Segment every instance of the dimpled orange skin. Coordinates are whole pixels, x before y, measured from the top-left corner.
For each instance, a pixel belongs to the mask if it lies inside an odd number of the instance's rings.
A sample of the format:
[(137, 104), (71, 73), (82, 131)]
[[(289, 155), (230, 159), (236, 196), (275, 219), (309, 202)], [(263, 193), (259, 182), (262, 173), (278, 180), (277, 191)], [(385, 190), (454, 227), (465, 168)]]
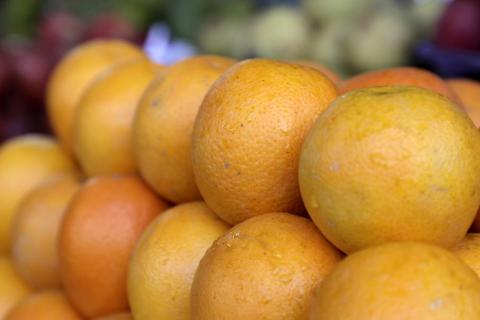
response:
[(149, 87), (143, 96), (134, 121), (134, 151), (139, 169), (147, 183), (163, 197), (175, 203), (181, 203), (201, 199), (194, 177), (191, 160), (191, 137), (195, 118), (201, 103), (206, 93), (215, 80), (230, 66), (236, 61), (231, 59), (215, 56), (199, 56), (181, 61), (167, 69), (165, 73)]
[(328, 242), (308, 219), (285, 213), (271, 213), (251, 218), (236, 226), (215, 242), (202, 259), (196, 273), (192, 287), (191, 320), (223, 320), (252, 319), (275, 320), (285, 319), (294, 320), (307, 318), (311, 298), (317, 285), (340, 260), (342, 256), (339, 251)]
[(305, 136), (316, 118), (336, 96), (335, 85), (321, 73), (309, 67), (263, 59), (254, 59), (239, 63), (229, 69), (212, 87), (202, 103), (194, 128), (192, 143), (192, 155), (194, 174), (200, 191), (207, 205), (224, 220), (231, 224), (235, 224), (256, 215), (272, 212), (289, 212), (297, 214), (304, 212), (298, 186), (298, 156)]
[(321, 72), (330, 79), (333, 83), (337, 84), (341, 82), (341, 80), (340, 76), (326, 66), (325, 65), (310, 61), (304, 60), (296, 60), (291, 62), (313, 68), (320, 72)]
[(77, 169), (72, 159), (68, 157), (60, 147), (57, 142), (47, 135), (30, 134), (15, 137), (5, 142), (0, 148), (0, 193), (1, 197), (0, 206), (0, 254), (10, 252), (11, 246), (11, 231), (13, 220), (15, 216), (17, 208), (24, 196), (39, 184), (48, 179), (57, 175), (77, 173)]
[(214, 241), (228, 230), (229, 226), (218, 218), (203, 202), (191, 202), (176, 206), (166, 211), (156, 218), (145, 232), (138, 244), (131, 260), (128, 278), (128, 294), (133, 316), (138, 319), (149, 320), (161, 319), (176, 320), (190, 320), (190, 293), (194, 275), (200, 261), (204, 254)]
[(74, 135), (75, 153), (82, 168), (88, 176), (117, 173), (122, 174), (134, 173), (136, 169), (133, 153), (132, 138), (132, 130), (134, 115), (142, 94), (148, 85), (160, 71), (158, 66), (146, 59), (138, 59), (111, 69), (109, 73), (105, 74), (89, 87), (79, 103), (74, 125)]
[(480, 276), (480, 233), (468, 233), (464, 239), (463, 239), (453, 247), (452, 246), (452, 251), (473, 270)]
[(323, 234), (342, 251), (349, 253), (368, 246), (396, 240), (418, 240), (449, 247), (462, 239), (473, 221), (480, 202), (480, 134), (466, 114), (449, 100), (431, 91), (414, 87), (379, 87), (354, 91), (338, 98), (318, 119), (304, 143), (300, 161), (299, 179), (303, 200), (310, 215)]
[(85, 316), (91, 318), (129, 310), (126, 289), (126, 279), (129, 258), (137, 241), (150, 222), (160, 213), (167, 208), (166, 203), (160, 199), (138, 178), (134, 176), (103, 176), (89, 179), (81, 189), (75, 195), (64, 218), (59, 237), (60, 266), (62, 282), (67, 295), (76, 308)]
[(415, 86), (434, 91), (450, 99), (454, 102), (463, 107), (460, 99), (444, 80), (428, 70), (412, 67), (394, 67), (396, 68), (391, 68), (363, 73), (343, 81), (339, 86), (339, 90), (341, 94), (357, 89), (375, 86)]
[(35, 189), (22, 201), (15, 219), (12, 235), (12, 257), (16, 270), (32, 288), (39, 289), (61, 287), (58, 263), (58, 251), (57, 242), (58, 232), (66, 209), (72, 197), (79, 187), (79, 182), (76, 177), (66, 176), (47, 181)]
[(10, 311), (4, 320), (81, 320), (81, 317), (72, 307), (62, 291), (56, 290), (52, 290), (48, 291), (45, 291), (34, 293), (25, 298)]
[(119, 314), (115, 314), (107, 316), (102, 317), (94, 318), (94, 320), (133, 320), (133, 318), (130, 313), (117, 313)]
[(63, 58), (53, 71), (47, 85), (46, 98), (46, 102), (49, 119), (53, 130), (61, 142), (63, 147), (71, 153), (73, 152), (73, 124), (75, 111), (81, 96), (94, 79), (111, 67), (124, 62), (145, 56), (141, 50), (134, 45), (124, 41), (111, 39), (105, 40), (95, 40), (87, 42), (78, 46)]
[(11, 260), (5, 256), (0, 255), (0, 319), (4, 319), (5, 315), (9, 312), (9, 310), (30, 293), (30, 289), (24, 281), (20, 277), (16, 272), (14, 268), (13, 264)]
[(385, 320), (408, 320), (412, 319), (433, 320), (449, 320), (453, 319), (472, 320), (480, 318), (480, 280), (474, 272), (451, 252), (436, 246), (412, 242), (398, 242), (372, 247), (350, 255), (337, 265), (319, 286), (313, 299), (309, 320)]
[(477, 127), (480, 127), (480, 82), (470, 79), (465, 79), (460, 78), (456, 79), (451, 79), (447, 80), (448, 85), (450, 86), (460, 99), (465, 110)]

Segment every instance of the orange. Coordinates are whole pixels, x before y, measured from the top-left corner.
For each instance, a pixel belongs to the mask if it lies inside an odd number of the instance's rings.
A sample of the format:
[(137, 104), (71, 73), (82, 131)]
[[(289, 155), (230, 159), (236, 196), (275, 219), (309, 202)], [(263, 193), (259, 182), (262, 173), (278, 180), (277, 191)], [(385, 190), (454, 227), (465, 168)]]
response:
[(464, 239), (463, 239), (452, 248), (452, 251), (462, 260), (473, 270), (480, 276), (480, 233), (468, 233)]
[(450, 86), (459, 98), (465, 110), (477, 127), (480, 127), (480, 82), (475, 80), (467, 79), (460, 79), (451, 79), (447, 80), (448, 85)]
[(303, 213), (303, 208), (298, 185), (298, 158), (304, 138), (316, 118), (336, 96), (336, 88), (330, 80), (318, 71), (298, 65), (262, 59), (254, 59), (239, 63), (229, 69), (212, 87), (201, 105), (194, 128), (192, 142), (192, 155), (194, 172), (199, 189), (208, 206), (223, 219), (231, 224), (235, 224), (256, 215), (272, 212)]
[(75, 177), (66, 176), (51, 180), (39, 186), (26, 196), (19, 207), (13, 224), (12, 241), (12, 257), (16, 270), (29, 285), (36, 289), (41, 289), (61, 287), (58, 263), (58, 250), (57, 243), (58, 231), (65, 211), (72, 197), (79, 187), (79, 182)]
[(0, 254), (9, 252), (11, 245), (11, 227), (17, 208), (23, 197), (41, 182), (53, 176), (76, 172), (76, 167), (72, 160), (67, 156), (53, 139), (43, 135), (29, 134), (14, 138), (4, 143), (0, 148), (0, 193), (1, 197), (0, 204)]
[(74, 115), (80, 98), (90, 84), (101, 74), (113, 66), (137, 58), (144, 56), (141, 50), (134, 45), (124, 41), (110, 39), (108, 40), (96, 40), (87, 42), (80, 45), (73, 50), (63, 58), (53, 71), (47, 85), (46, 101), (48, 114), (52, 128), (64, 147), (70, 152), (73, 152), (73, 129)]
[(195, 183), (191, 161), (191, 136), (196, 115), (204, 96), (212, 84), (227, 68), (233, 64), (235, 60), (214, 56), (199, 56), (184, 60), (168, 68), (166, 72), (146, 90), (143, 96), (135, 118), (133, 138), (135, 155), (139, 169), (146, 181), (163, 197), (175, 203), (180, 203), (201, 199), (200, 194)]
[(472, 320), (480, 318), (480, 281), (476, 274), (453, 254), (444, 249), (430, 245), (412, 242), (398, 242), (372, 247), (353, 254), (338, 264), (319, 286), (312, 301), (311, 315), (308, 319), (315, 320), (347, 319), (364, 320), (378, 320), (382, 319), (397, 320), (415, 319), (430, 320), (449, 320), (453, 319)]
[(369, 246), (395, 240), (413, 240), (424, 241), (448, 247), (458, 242), (464, 237), (474, 218), (480, 203), (480, 134), (464, 112), (449, 100), (431, 91), (415, 87), (378, 87), (353, 91), (340, 97), (319, 117), (305, 141), (300, 161), (299, 179), (303, 199), (310, 215), (323, 234), (339, 248), (348, 253)]
[(322, 73), (329, 78), (332, 82), (337, 84), (341, 82), (341, 80), (340, 76), (326, 66), (322, 64), (310, 61), (304, 60), (294, 60), (293, 63), (299, 64), (304, 66), (313, 68)]
[(391, 68), (363, 73), (346, 80), (339, 85), (340, 91), (341, 94), (357, 89), (375, 86), (388, 86), (392, 85), (409, 86), (416, 86), (434, 91), (450, 99), (454, 102), (461, 106), (461, 102), (458, 97), (445, 81), (436, 75), (429, 71), (413, 67), (394, 67), (396, 68)]
[(192, 202), (179, 205), (162, 213), (147, 229), (138, 244), (132, 257), (128, 277), (128, 294), (133, 316), (138, 319), (190, 320), (190, 293), (194, 275), (200, 260), (214, 241), (228, 230), (228, 225), (222, 221), (202, 202)]
[(315, 288), (341, 258), (341, 254), (324, 238), (311, 222), (305, 218), (283, 213), (271, 213), (251, 218), (236, 226), (215, 242), (202, 259), (196, 273), (192, 287), (191, 320), (250, 319), (277, 320), (286, 319), (293, 320), (307, 319), (308, 310)]
[(79, 314), (75, 311), (68, 301), (63, 292), (56, 290), (49, 291), (44, 291), (31, 294), (14, 307), (8, 314), (4, 320), (80, 320), (82, 319)]
[(82, 168), (88, 176), (117, 173), (122, 174), (134, 173), (137, 169), (134, 160), (132, 146), (132, 128), (134, 115), (141, 96), (148, 85), (159, 71), (159, 67), (146, 59), (138, 59), (132, 62), (126, 63), (113, 69), (95, 82), (87, 89), (79, 104), (74, 125), (74, 135), (75, 153)]
[(128, 310), (126, 287), (127, 266), (130, 255), (137, 241), (152, 219), (167, 207), (166, 203), (160, 199), (138, 178), (134, 176), (116, 176), (91, 177), (75, 195), (66, 213), (60, 230), (59, 243), (61, 277), (67, 296), (83, 316), (90, 318), (97, 317)]
[(10, 309), (30, 293), (30, 290), (26, 284), (15, 271), (13, 264), (10, 259), (5, 256), (0, 256), (0, 319), (4, 319), (5, 316)]
[(130, 313), (117, 313), (119, 314), (114, 314), (107, 316), (95, 318), (94, 320), (133, 320), (133, 318)]

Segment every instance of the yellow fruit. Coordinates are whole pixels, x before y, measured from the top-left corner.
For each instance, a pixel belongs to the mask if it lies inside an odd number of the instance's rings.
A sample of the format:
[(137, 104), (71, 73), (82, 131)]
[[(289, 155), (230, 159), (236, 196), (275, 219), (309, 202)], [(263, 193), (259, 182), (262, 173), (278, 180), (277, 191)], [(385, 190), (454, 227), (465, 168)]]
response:
[(11, 308), (15, 305), (22, 299), (30, 293), (30, 290), (26, 284), (15, 271), (13, 264), (9, 258), (0, 255), (0, 319), (4, 319), (5, 315), (9, 312)]
[(231, 224), (235, 224), (256, 215), (272, 212), (303, 213), (303, 207), (298, 186), (298, 158), (304, 138), (316, 118), (336, 96), (336, 88), (330, 80), (314, 69), (292, 64), (260, 59), (254, 59), (239, 63), (232, 67), (214, 84), (205, 98), (199, 111), (194, 128), (192, 143), (192, 155), (194, 172), (199, 189), (208, 206), (223, 219)]
[(480, 82), (474, 80), (457, 78), (459, 79), (451, 79), (447, 81), (448, 84), (453, 90), (459, 98), (465, 110), (477, 127), (480, 127)]
[(214, 241), (228, 230), (228, 225), (222, 221), (202, 202), (192, 202), (177, 206), (162, 213), (147, 229), (138, 244), (131, 260), (128, 278), (128, 294), (133, 316), (137, 319), (147, 320), (151, 319), (190, 320), (190, 291), (196, 269), (201, 258)]
[(75, 177), (65, 176), (50, 180), (36, 188), (26, 196), (20, 205), (13, 224), (12, 241), (12, 259), (17, 271), (30, 286), (36, 289), (43, 289), (61, 287), (58, 263), (58, 254), (57, 239), (60, 226), (65, 211), (72, 197), (79, 187), (79, 182)]
[(278, 320), (285, 319), (294, 320), (307, 319), (308, 309), (316, 286), (341, 258), (341, 254), (322, 236), (311, 222), (304, 218), (284, 213), (271, 213), (251, 218), (236, 226), (215, 242), (202, 259), (195, 275), (191, 299), (191, 320), (243, 320), (247, 319)]
[(63, 292), (56, 290), (52, 290), (50, 291), (45, 291), (31, 294), (14, 307), (8, 314), (4, 320), (80, 320), (82, 319), (78, 313), (73, 309)]
[(96, 318), (93, 319), (95, 320), (133, 320), (133, 318), (130, 313), (118, 313), (120, 314), (115, 314), (107, 316)]
[(480, 233), (468, 233), (465, 238), (453, 247), (452, 251), (462, 260), (473, 270), (480, 276)]
[(302, 196), (309, 213), (321, 232), (340, 249), (348, 253), (369, 246), (395, 240), (418, 240), (449, 247), (463, 238), (472, 222), (480, 203), (480, 134), (464, 112), (449, 100), (431, 91), (414, 87), (379, 87), (353, 91), (337, 99), (318, 119), (305, 141), (300, 161), (299, 179)]
[(30, 134), (17, 137), (10, 140), (3, 144), (0, 148), (0, 193), (1, 197), (0, 204), (0, 254), (9, 252), (11, 245), (11, 225), (14, 218), (17, 207), (23, 198), (28, 193), (41, 182), (53, 176), (76, 172), (75, 166), (72, 160), (66, 155), (55, 141), (47, 136)]
[(114, 68), (100, 78), (88, 88), (79, 103), (74, 125), (74, 143), (75, 153), (82, 168), (88, 176), (118, 173), (123, 174), (134, 173), (136, 169), (133, 156), (132, 143), (132, 127), (134, 115), (141, 96), (148, 85), (159, 71), (157, 66), (146, 59), (138, 59)]
[(67, 55), (63, 59), (55, 68), (48, 82), (46, 95), (48, 116), (53, 129), (62, 144), (69, 152), (73, 152), (73, 129), (74, 115), (79, 101), (88, 86), (101, 74), (113, 66), (137, 58), (144, 56), (141, 50), (135, 46), (125, 41), (109, 39), (110, 40), (96, 40), (85, 43), (77, 47)]
[(128, 311), (127, 290), (127, 270), (130, 257), (136, 243), (151, 221), (166, 208), (167, 204), (163, 201), (136, 176), (116, 176), (103, 176), (89, 179), (74, 196), (64, 218), (59, 234), (59, 257), (62, 283), (69, 299), (81, 314), (89, 318), (103, 316), (118, 312)]
[(195, 182), (191, 160), (191, 138), (195, 116), (206, 93), (212, 84), (227, 68), (233, 64), (235, 60), (213, 56), (198, 56), (180, 62), (168, 68), (164, 74), (147, 89), (143, 96), (134, 121), (134, 150), (138, 167), (144, 178), (161, 196), (175, 203), (179, 203), (197, 200), (201, 198)]
[(398, 242), (372, 247), (353, 254), (338, 264), (319, 286), (312, 301), (310, 320), (331, 320), (335, 319), (350, 320), (402, 320), (411, 319), (434, 320), (447, 320), (456, 319), (469, 320), (480, 319), (480, 281), (476, 274), (454, 255), (446, 250), (435, 246), (412, 242)]

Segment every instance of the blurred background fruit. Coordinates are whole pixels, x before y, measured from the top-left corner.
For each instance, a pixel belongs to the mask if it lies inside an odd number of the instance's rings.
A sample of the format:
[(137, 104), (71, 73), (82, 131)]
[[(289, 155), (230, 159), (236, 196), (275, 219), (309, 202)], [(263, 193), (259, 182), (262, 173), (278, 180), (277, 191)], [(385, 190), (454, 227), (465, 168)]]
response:
[[(324, 65), (340, 75), (344, 79), (359, 72), (408, 64), (428, 68), (446, 77), (467, 77), (480, 79), (480, 6), (477, 0), (5, 0), (0, 4), (0, 141), (25, 132), (51, 132), (45, 116), (44, 97), (46, 95), (54, 133), (60, 134), (62, 145), (72, 152), (71, 140), (67, 140), (65, 132), (72, 126), (68, 116), (87, 84), (104, 69), (100, 66), (85, 69), (89, 76), (79, 76), (77, 86), (65, 81), (63, 88), (71, 90), (71, 98), (61, 98), (65, 91), (60, 85), (52, 85), (51, 82), (62, 82), (54, 66), (74, 45), (95, 39), (121, 39), (144, 47), (146, 53), (158, 63), (169, 64), (191, 56), (193, 53), (217, 54), (245, 60), (250, 57), (270, 57), (275, 59), (306, 60)], [(49, 83), (53, 87), (45, 94), (46, 79), (55, 70), (53, 80)], [(90, 58), (82, 60), (86, 67)], [(55, 109), (65, 109), (63, 114)]]

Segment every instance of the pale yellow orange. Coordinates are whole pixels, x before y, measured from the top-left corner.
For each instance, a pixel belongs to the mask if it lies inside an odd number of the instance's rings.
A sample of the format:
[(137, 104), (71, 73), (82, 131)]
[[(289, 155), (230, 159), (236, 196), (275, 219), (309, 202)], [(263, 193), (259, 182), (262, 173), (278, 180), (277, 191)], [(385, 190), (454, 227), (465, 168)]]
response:
[(215, 240), (228, 230), (228, 225), (222, 221), (202, 202), (192, 202), (179, 205), (162, 213), (147, 229), (139, 242), (131, 259), (128, 277), (128, 294), (133, 316), (137, 319), (150, 320), (160, 319), (179, 320), (190, 320), (190, 293), (194, 275), (200, 260)]
[(14, 138), (4, 143), (0, 148), (0, 241), (0, 254), (9, 252), (11, 247), (11, 234), (12, 222), (16, 213), (17, 208), (23, 197), (39, 184), (47, 179), (57, 175), (70, 174), (77, 171), (76, 167), (72, 160), (68, 157), (60, 147), (55, 140), (48, 136), (32, 134), (28, 134)]
[(134, 173), (136, 169), (132, 147), (132, 128), (134, 115), (142, 94), (148, 85), (159, 72), (158, 66), (146, 59), (138, 59), (115, 67), (92, 84), (86, 91), (79, 103), (74, 122), (74, 145), (75, 153), (82, 168), (88, 176), (117, 173), (122, 174)]
[(473, 271), (451, 252), (436, 246), (412, 242), (398, 242), (372, 247), (353, 254), (338, 264), (319, 286), (312, 301), (310, 320), (385, 320), (404, 320), (411, 319), (434, 320), (450, 320), (454, 319), (471, 320), (480, 319), (480, 279)]
[(473, 270), (480, 276), (480, 233), (468, 233), (462, 240), (453, 247), (452, 246), (452, 251), (462, 260)]
[(0, 256), (0, 319), (4, 319), (6, 315), (16, 304), (30, 293), (30, 289), (24, 281), (20, 277), (16, 272), (14, 268), (13, 264), (11, 260), (5, 256)]
[(216, 56), (197, 56), (177, 63), (166, 70), (159, 79), (153, 82), (146, 91), (143, 96), (135, 118), (133, 138), (135, 155), (140, 172), (146, 181), (163, 197), (175, 203), (179, 203), (197, 200), (201, 198), (194, 178), (191, 160), (191, 136), (196, 115), (206, 93), (215, 80), (230, 66), (234, 63), (234, 60)]
[(132, 44), (121, 40), (107, 39), (86, 42), (78, 46), (65, 56), (55, 68), (52, 73), (47, 86), (46, 100), (48, 115), (52, 128), (66, 150), (73, 153), (73, 130), (74, 116), (79, 100), (87, 88), (97, 77), (110, 68), (121, 63), (144, 56), (141, 49)]
[(459, 98), (465, 110), (477, 127), (480, 127), (480, 82), (475, 80), (458, 78), (459, 79), (451, 79), (447, 80), (448, 85), (450, 86)]
[(60, 287), (61, 285), (58, 262), (58, 248), (57, 244), (58, 232), (65, 212), (74, 194), (79, 189), (79, 182), (76, 177), (66, 176), (50, 180), (36, 188), (26, 196), (20, 205), (13, 224), (12, 239), (12, 257), (16, 270), (31, 287), (37, 289), (44, 289)]
[(338, 98), (318, 119), (305, 141), (300, 161), (299, 179), (303, 200), (312, 219), (326, 237), (344, 252), (350, 253), (361, 248), (396, 240), (411, 240), (424, 241), (448, 247), (453, 245), (464, 237), (474, 218), (480, 203), (480, 134), (466, 114), (449, 100), (434, 92), (416, 87), (378, 87), (353, 91)]

